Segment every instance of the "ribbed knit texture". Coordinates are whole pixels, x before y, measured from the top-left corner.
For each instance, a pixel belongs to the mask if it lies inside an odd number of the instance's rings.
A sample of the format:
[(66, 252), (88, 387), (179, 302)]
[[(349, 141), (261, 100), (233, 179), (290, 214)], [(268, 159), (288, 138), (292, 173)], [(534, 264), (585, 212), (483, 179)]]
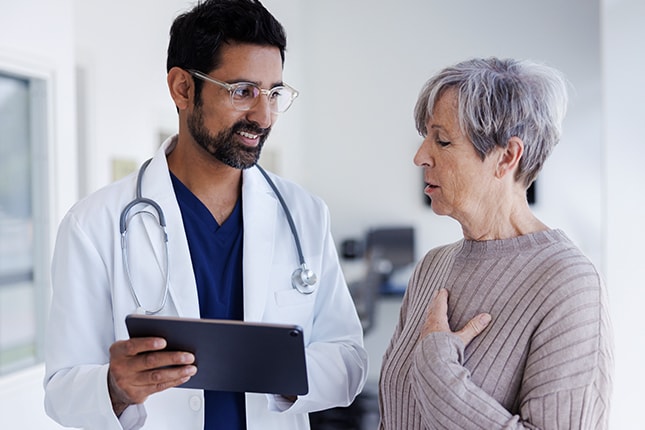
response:
[[(416, 267), (403, 300), (399, 322), (384, 357), (379, 385), (381, 429), (483, 429), (607, 429), (613, 363), (611, 334), (604, 286), (594, 266), (560, 230), (550, 230), (506, 240), (476, 242), (465, 240), (430, 251)], [(448, 318), (452, 330), (460, 329), (472, 318), (482, 312), (489, 312), (493, 318), (489, 326), (465, 348), (459, 338), (449, 333), (434, 333), (422, 339), (419, 335), (433, 294), (441, 287), (449, 290)]]

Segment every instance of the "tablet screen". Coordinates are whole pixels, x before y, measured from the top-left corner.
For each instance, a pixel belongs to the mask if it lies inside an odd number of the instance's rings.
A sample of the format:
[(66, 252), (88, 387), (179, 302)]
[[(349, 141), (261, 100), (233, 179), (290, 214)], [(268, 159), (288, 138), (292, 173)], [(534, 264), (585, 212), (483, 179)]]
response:
[(140, 315), (130, 315), (125, 318), (130, 337), (162, 337), (166, 339), (168, 350), (185, 351), (193, 353), (196, 358), (197, 373), (187, 382), (179, 387), (223, 391), (267, 393), (285, 395), (305, 395), (308, 391), (304, 343), (302, 329), (295, 325), (256, 323), (229, 320), (197, 319)]

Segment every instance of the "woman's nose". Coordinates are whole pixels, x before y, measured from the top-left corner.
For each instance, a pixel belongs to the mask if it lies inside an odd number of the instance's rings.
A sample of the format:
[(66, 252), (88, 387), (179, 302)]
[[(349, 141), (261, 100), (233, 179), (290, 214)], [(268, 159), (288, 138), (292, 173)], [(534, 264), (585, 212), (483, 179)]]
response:
[(433, 159), (430, 153), (430, 144), (427, 138), (423, 140), (423, 141), (419, 147), (413, 159), (414, 164), (420, 167), (427, 166), (431, 167), (434, 163)]

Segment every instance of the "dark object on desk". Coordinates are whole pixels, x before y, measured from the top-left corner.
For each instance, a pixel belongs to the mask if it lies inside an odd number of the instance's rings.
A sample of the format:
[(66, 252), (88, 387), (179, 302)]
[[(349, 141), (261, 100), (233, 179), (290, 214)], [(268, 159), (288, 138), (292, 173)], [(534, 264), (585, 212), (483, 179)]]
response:
[(191, 379), (179, 387), (223, 391), (269, 393), (285, 395), (307, 395), (308, 388), (303, 336), (301, 328), (294, 325), (268, 324), (226, 320), (198, 319), (141, 315), (128, 315), (125, 320), (131, 337), (162, 337), (167, 340), (167, 350), (186, 351), (195, 354), (198, 371)]
[(351, 260), (361, 258), (364, 256), (364, 241), (355, 239), (345, 239), (341, 244), (341, 255), (343, 259)]
[(403, 294), (407, 285), (407, 281), (401, 284), (392, 282), (394, 273), (403, 269), (415, 262), (415, 237), (414, 228), (409, 226), (397, 227), (375, 228), (368, 231), (366, 238), (366, 254), (367, 258), (383, 276), (384, 278), (379, 287), (380, 294)]
[[(362, 245), (356, 240), (347, 240), (342, 243), (343, 255), (351, 255), (353, 259), (360, 257), (364, 258), (365, 266), (365, 276), (350, 283), (349, 288), (365, 333), (369, 331), (375, 322), (375, 303), (379, 295), (403, 294), (407, 285), (407, 276), (402, 280), (395, 276), (403, 270), (406, 276), (408, 272), (404, 270), (415, 262), (415, 235), (414, 228), (410, 226), (396, 226), (373, 228), (369, 230)], [(360, 254), (352, 251), (361, 250)]]

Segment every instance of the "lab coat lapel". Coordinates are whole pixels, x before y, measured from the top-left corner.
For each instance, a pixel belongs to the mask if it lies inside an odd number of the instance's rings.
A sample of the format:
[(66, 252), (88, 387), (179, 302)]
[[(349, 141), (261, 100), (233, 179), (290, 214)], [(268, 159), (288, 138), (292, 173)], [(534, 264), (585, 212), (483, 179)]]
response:
[(242, 193), (244, 226), (243, 267), (244, 303), (244, 313), (246, 321), (258, 321), (262, 319), (269, 292), (269, 277), (273, 259), (278, 201), (259, 171), (254, 167), (244, 171)]

